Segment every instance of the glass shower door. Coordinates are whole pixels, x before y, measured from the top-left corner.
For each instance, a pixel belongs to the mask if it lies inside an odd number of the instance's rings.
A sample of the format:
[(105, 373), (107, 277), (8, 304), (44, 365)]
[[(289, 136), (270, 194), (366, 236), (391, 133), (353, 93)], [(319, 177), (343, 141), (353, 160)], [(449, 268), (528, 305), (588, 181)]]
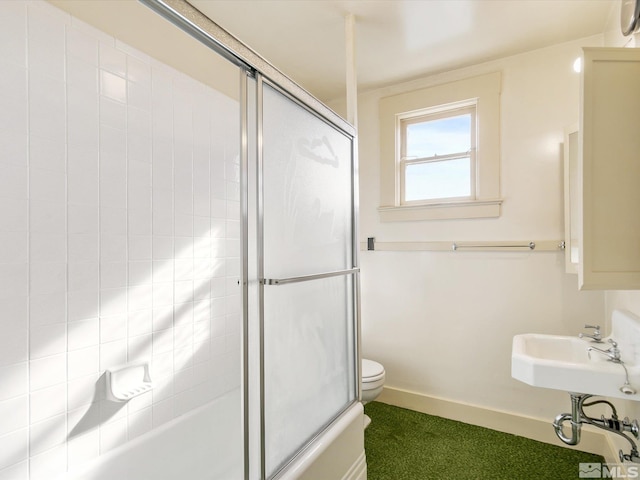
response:
[(353, 236), (352, 139), (271, 86), (263, 83), (262, 99), (263, 273), (263, 339), (264, 445), (265, 475), (269, 478), (290, 461), (301, 449), (338, 416), (356, 399), (354, 273)]

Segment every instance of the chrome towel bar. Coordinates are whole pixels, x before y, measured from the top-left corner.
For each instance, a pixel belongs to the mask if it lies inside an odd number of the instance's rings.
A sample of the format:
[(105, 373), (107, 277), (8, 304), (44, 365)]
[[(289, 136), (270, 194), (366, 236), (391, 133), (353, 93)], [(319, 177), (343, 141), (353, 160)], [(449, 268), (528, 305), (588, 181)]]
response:
[(295, 277), (291, 277), (282, 279), (263, 279), (262, 282), (265, 285), (280, 285), (300, 282), (321, 279), (330, 277), (347, 275), (354, 274), (361, 270), (358, 268), (352, 268), (350, 269), (342, 270), (308, 275)]
[(395, 252), (409, 251), (454, 252), (504, 252), (525, 253), (548, 252), (560, 252), (565, 250), (565, 242), (561, 240), (535, 240), (535, 241), (512, 239), (503, 241), (495, 240), (441, 241), (399, 242), (391, 242), (379, 241), (375, 238), (375, 242), (370, 249), (369, 242), (360, 242), (360, 250), (364, 252), (371, 250), (376, 252), (380, 251)]
[(534, 250), (536, 246), (534, 241), (527, 244), (481, 244), (468, 244), (460, 245), (453, 241), (451, 249), (455, 251), (462, 248), (527, 248), (531, 250)]

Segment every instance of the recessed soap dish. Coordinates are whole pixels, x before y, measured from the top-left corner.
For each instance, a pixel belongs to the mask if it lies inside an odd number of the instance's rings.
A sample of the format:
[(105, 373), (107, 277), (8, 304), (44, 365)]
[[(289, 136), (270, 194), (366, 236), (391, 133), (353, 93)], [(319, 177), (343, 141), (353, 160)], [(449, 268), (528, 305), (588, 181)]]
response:
[(133, 398), (151, 390), (153, 387), (150, 376), (148, 363), (140, 363), (136, 364), (130, 364), (106, 370), (106, 395), (109, 400), (117, 402), (125, 402)]

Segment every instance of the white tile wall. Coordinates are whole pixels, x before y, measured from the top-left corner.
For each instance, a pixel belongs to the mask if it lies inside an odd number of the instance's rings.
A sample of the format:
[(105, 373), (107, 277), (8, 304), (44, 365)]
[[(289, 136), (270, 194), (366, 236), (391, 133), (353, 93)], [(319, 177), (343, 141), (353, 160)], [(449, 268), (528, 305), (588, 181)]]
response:
[[(88, 461), (240, 385), (239, 212), (238, 103), (41, 1), (0, 1), (0, 223), (0, 480), (49, 478)], [(105, 401), (103, 370), (117, 364), (149, 360), (156, 388), (122, 406)]]

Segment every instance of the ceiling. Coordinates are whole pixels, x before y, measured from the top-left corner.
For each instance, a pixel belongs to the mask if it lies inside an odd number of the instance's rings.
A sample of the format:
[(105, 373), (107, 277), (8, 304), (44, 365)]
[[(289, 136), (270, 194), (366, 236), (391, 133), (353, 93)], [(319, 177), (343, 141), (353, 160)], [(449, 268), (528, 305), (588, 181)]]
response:
[(189, 0), (192, 4), (215, 22), (238, 38), (318, 98), (326, 102), (345, 96), (345, 15), (353, 13), (356, 24), (356, 50), (358, 89), (362, 91), (580, 38), (602, 33), (608, 16), (620, 4), (619, 0)]

